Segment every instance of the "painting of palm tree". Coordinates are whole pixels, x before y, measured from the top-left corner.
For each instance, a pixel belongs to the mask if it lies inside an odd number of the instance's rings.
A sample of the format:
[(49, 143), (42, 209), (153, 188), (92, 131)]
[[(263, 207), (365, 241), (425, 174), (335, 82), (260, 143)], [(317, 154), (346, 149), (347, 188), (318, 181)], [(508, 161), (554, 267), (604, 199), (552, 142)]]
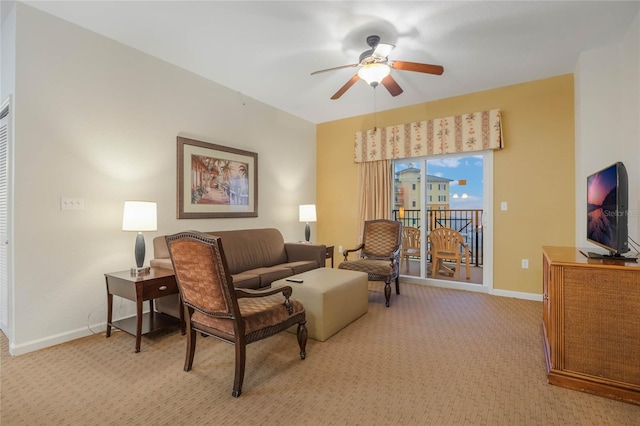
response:
[(191, 175), (194, 181), (192, 183), (192, 204), (246, 205), (248, 204), (249, 198), (249, 168), (247, 163), (199, 155), (192, 155), (192, 171)]

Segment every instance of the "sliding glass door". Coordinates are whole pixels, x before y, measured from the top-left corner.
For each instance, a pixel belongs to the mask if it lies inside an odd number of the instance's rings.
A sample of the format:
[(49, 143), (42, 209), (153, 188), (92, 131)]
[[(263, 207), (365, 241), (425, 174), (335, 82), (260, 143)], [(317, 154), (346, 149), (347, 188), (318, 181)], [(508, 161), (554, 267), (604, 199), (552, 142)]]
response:
[[(486, 274), (486, 268), (491, 265), (491, 253), (486, 249), (491, 247), (491, 239), (488, 235), (492, 201), (492, 151), (470, 154), (396, 160), (394, 164), (394, 194), (392, 218), (402, 222), (406, 229), (401, 262), (401, 275), (422, 280), (436, 280), (446, 286), (447, 282), (478, 286), (486, 285), (491, 273)], [(432, 265), (430, 233), (436, 228), (449, 228), (459, 235), (461, 242), (459, 249), (466, 256), (462, 261), (458, 277), (458, 266), (447, 259), (436, 266)], [(412, 243), (411, 232), (419, 237), (419, 244)], [(467, 266), (469, 262), (469, 276), (467, 277)]]

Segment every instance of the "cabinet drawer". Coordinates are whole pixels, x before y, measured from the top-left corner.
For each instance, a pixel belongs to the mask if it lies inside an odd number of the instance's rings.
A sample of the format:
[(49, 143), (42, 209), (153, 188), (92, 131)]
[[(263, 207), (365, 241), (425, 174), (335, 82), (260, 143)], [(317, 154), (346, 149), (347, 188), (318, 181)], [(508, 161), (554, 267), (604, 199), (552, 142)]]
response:
[(148, 282), (144, 284), (143, 296), (143, 300), (153, 299), (173, 294), (177, 294), (178, 290), (176, 282), (174, 277), (167, 277), (161, 280), (155, 280)]

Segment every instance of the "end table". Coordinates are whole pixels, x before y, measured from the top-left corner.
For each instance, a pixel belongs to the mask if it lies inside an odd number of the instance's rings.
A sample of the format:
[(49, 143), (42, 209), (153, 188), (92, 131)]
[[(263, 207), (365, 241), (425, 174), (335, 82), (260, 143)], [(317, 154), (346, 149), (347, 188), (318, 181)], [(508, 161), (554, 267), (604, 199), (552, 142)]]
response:
[(334, 265), (334, 246), (326, 246), (326, 259), (330, 259), (331, 261), (331, 266), (333, 269)]
[[(109, 273), (105, 274), (107, 293), (107, 323), (106, 338), (110, 337), (112, 326), (136, 336), (135, 353), (140, 352), (141, 336), (180, 323), (182, 334), (186, 334), (182, 308), (180, 311), (180, 319), (159, 312), (155, 312), (153, 299), (173, 294), (178, 294), (178, 289), (173, 270), (165, 268), (151, 267), (149, 273), (142, 275), (131, 275), (130, 270)], [(132, 317), (112, 322), (113, 295), (115, 295), (136, 302), (137, 313), (136, 317)], [(143, 302), (149, 300), (150, 309), (148, 313), (143, 314)]]

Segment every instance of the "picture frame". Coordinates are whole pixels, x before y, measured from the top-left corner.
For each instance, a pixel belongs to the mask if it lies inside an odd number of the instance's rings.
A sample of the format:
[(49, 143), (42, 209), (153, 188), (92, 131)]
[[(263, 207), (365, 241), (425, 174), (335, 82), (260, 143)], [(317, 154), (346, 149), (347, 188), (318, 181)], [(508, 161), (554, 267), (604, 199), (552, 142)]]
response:
[(177, 136), (177, 219), (220, 218), (242, 218), (258, 216), (258, 157), (257, 153)]

